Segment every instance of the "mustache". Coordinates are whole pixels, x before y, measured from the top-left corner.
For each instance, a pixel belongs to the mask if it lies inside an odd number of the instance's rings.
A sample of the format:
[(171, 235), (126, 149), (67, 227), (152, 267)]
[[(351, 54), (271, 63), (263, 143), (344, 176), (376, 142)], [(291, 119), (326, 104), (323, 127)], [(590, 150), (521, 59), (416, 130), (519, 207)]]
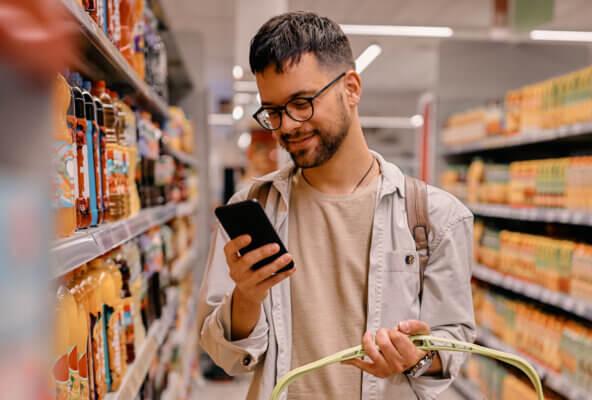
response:
[(299, 140), (303, 138), (308, 137), (312, 135), (320, 135), (320, 131), (316, 129), (309, 132), (298, 132), (290, 134), (281, 134), (280, 136), (280, 140), (285, 143), (290, 141)]

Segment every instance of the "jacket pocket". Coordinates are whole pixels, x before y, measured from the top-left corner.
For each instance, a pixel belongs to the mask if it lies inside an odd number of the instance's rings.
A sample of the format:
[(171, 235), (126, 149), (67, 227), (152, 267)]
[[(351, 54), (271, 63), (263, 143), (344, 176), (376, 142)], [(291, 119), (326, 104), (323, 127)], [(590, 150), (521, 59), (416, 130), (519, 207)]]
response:
[(418, 254), (416, 250), (396, 250), (392, 251), (388, 251), (385, 256), (385, 260), (386, 264), (385, 271), (388, 272), (412, 272), (419, 273), (418, 269), (419, 267), (419, 259)]

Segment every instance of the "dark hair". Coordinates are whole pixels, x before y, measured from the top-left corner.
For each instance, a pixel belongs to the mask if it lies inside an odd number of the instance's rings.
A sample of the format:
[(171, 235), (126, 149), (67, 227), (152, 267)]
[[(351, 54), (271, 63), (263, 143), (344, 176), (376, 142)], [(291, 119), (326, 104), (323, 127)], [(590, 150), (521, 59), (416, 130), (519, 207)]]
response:
[(263, 25), (251, 41), (250, 50), (250, 66), (253, 73), (263, 72), (267, 67), (274, 64), (278, 73), (282, 73), (286, 65), (297, 64), (304, 53), (313, 53), (321, 64), (327, 66), (334, 66), (343, 65), (348, 67), (355, 68), (350, 42), (338, 24), (328, 18), (319, 16), (313, 13), (300, 11), (286, 13), (272, 18)]

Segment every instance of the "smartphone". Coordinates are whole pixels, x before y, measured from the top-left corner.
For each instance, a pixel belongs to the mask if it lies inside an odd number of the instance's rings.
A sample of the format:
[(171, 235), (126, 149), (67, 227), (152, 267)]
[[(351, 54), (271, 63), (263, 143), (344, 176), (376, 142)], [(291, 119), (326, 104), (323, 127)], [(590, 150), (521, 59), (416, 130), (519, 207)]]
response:
[[(239, 202), (219, 207), (215, 209), (215, 214), (219, 221), (230, 238), (234, 239), (239, 236), (247, 234), (251, 236), (251, 243), (240, 251), (242, 255), (268, 244), (276, 243), (281, 247), (279, 252), (253, 265), (251, 269), (256, 270), (264, 266), (269, 264), (288, 252), (258, 201), (253, 199)], [(294, 267), (294, 262), (292, 261), (277, 273), (288, 271)]]

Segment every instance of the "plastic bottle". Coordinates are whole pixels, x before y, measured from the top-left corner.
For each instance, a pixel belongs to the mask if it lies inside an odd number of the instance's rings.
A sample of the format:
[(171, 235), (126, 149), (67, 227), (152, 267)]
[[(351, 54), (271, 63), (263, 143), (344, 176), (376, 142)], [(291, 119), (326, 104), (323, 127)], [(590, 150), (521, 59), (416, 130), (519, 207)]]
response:
[(90, 383), (89, 379), (88, 350), (89, 315), (87, 298), (83, 283), (83, 279), (85, 272), (83, 268), (79, 268), (74, 277), (69, 283), (68, 287), (76, 303), (77, 311), (77, 320), (74, 322), (75, 340), (77, 348), (78, 361), (77, 359), (80, 384), (79, 397), (82, 400), (90, 399), (90, 394), (89, 387)]
[(68, 321), (68, 315), (67, 310), (58, 297), (56, 304), (55, 310), (52, 353), (53, 353), (53, 368), (52, 368), (56, 400), (69, 400), (71, 391), (69, 369), (69, 343), (70, 339), (67, 327)]
[(121, 31), (121, 39), (119, 44), (119, 48), (122, 54), (131, 66), (132, 65), (133, 49), (133, 20), (132, 9), (135, 5), (136, 0), (120, 0), (120, 9)]
[(55, 214), (56, 234), (60, 238), (72, 235), (76, 228), (76, 198), (78, 194), (77, 179), (77, 157), (73, 134), (70, 124), (73, 120), (67, 116), (71, 103), (71, 94), (69, 85), (62, 75), (58, 75), (55, 86), (54, 108), (53, 161), (53, 206)]
[(101, 189), (100, 164), (100, 157), (97, 157), (98, 137), (94, 104), (93, 98), (89, 91), (91, 88), (90, 82), (86, 81), (83, 84), (83, 95), (85, 106), (85, 115), (87, 123), (86, 128), (86, 134), (87, 150), (90, 200), (91, 226), (97, 226), (102, 218), (102, 211), (100, 204), (102, 197)]
[(68, 391), (69, 399), (74, 400), (79, 400), (80, 396), (80, 379), (78, 373), (78, 356), (76, 339), (75, 322), (78, 317), (78, 310), (76, 305), (76, 301), (66, 286), (62, 285), (58, 288), (57, 297), (57, 305), (65, 319), (60, 326), (55, 327), (63, 332), (64, 338), (67, 337), (66, 344), (67, 344), (68, 366)]
[(73, 101), (71, 103), (71, 108), (75, 117), (76, 124), (75, 131), (77, 154), (78, 188), (78, 196), (76, 201), (77, 217), (77, 228), (81, 229), (89, 227), (91, 223), (90, 200), (89, 166), (87, 144), (87, 122), (85, 114), (85, 109), (84, 98), (80, 87), (82, 84), (82, 79), (79, 74), (75, 73), (71, 75), (72, 88), (71, 89)]
[(121, 23), (120, 4), (120, 0), (107, 0), (108, 29), (109, 36), (112, 42), (119, 48), (121, 39)]
[(96, 91), (93, 91), (95, 107), (96, 111), (99, 136), (99, 143), (101, 151), (100, 153), (101, 173), (102, 198), (103, 214), (103, 219), (104, 221), (108, 220), (110, 199), (109, 192), (109, 188), (107, 180), (107, 158), (104, 116), (104, 109), (103, 104), (97, 96), (96, 98)]
[(145, 80), (146, 71), (145, 70), (145, 42), (144, 35), (145, 29), (144, 14), (145, 0), (136, 0), (134, 5), (132, 17), (133, 27), (133, 37), (134, 49), (132, 59), (133, 60), (132, 65), (142, 80)]
[(136, 169), (138, 161), (137, 136), (137, 130), (136, 115), (129, 106), (123, 101), (120, 106), (123, 111), (125, 123), (124, 134), (123, 140), (121, 141), (126, 148), (127, 161), (126, 164), (127, 186), (127, 194), (129, 198), (129, 205), (128, 216), (136, 215), (140, 209), (140, 201), (136, 181)]
[(98, 81), (95, 87), (95, 95), (99, 98), (103, 105), (104, 133), (105, 161), (106, 165), (105, 170), (105, 185), (109, 201), (107, 208), (108, 209), (107, 220), (114, 221), (121, 218), (119, 208), (120, 196), (117, 190), (116, 171), (116, 165), (115, 167), (117, 148), (117, 135), (116, 131), (117, 119), (116, 111), (111, 97), (106, 89), (106, 85), (104, 81)]

